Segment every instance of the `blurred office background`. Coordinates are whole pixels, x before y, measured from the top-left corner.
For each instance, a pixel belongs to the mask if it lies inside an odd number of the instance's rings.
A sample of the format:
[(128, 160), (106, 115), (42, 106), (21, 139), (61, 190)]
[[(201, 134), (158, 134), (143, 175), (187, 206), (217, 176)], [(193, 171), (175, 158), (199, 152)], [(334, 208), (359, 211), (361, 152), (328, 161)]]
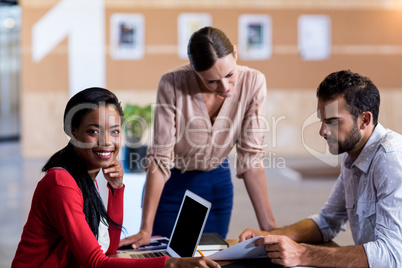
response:
[[(0, 192), (0, 267), (9, 267), (27, 217), (34, 188), (42, 175), (40, 169), (49, 156), (66, 144), (67, 140), (62, 129), (62, 118), (66, 101), (76, 92), (90, 86), (106, 87), (116, 93), (123, 103), (154, 104), (159, 78), (164, 72), (178, 65), (187, 63), (185, 45), (191, 32), (204, 25), (211, 25), (223, 30), (238, 48), (239, 54), (238, 64), (258, 69), (266, 75), (268, 89), (266, 151), (267, 179), (272, 206), (279, 226), (287, 224), (316, 212), (326, 200), (339, 168), (339, 157), (328, 155), (324, 140), (318, 136), (315, 90), (324, 77), (335, 70), (348, 69), (370, 77), (381, 91), (380, 121), (384, 126), (402, 133), (400, 104), (402, 97), (402, 0), (298, 0), (225, 0), (215, 1), (175, 0), (28, 0), (22, 1), (0, 0), (0, 166), (2, 186)], [(228, 237), (235, 238), (246, 227), (258, 227), (247, 194), (241, 181), (234, 178), (235, 190), (235, 207)], [(350, 244), (352, 241), (347, 232), (335, 240), (340, 244)]]

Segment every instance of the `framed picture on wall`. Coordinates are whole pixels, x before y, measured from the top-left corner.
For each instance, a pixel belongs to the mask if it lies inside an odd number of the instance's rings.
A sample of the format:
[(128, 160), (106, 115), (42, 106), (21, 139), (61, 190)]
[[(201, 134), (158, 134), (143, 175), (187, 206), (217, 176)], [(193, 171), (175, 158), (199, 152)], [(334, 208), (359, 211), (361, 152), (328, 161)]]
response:
[(245, 60), (264, 60), (270, 58), (272, 54), (272, 21), (270, 16), (266, 15), (262, 15), (244, 14), (239, 17), (239, 21), (238, 28), (239, 32), (238, 49), (239, 58)]
[(110, 21), (110, 52), (111, 58), (119, 60), (134, 60), (143, 58), (144, 54), (144, 18), (142, 14), (134, 14), (116, 13), (112, 15)]
[(329, 58), (331, 51), (331, 21), (329, 16), (325, 15), (301, 15), (298, 19), (298, 47), (300, 55), (303, 60), (324, 60)]
[(181, 59), (188, 59), (187, 52), (187, 48), (188, 42), (192, 34), (199, 29), (203, 27), (212, 25), (212, 18), (210, 14), (206, 13), (183, 13), (178, 16), (178, 54)]

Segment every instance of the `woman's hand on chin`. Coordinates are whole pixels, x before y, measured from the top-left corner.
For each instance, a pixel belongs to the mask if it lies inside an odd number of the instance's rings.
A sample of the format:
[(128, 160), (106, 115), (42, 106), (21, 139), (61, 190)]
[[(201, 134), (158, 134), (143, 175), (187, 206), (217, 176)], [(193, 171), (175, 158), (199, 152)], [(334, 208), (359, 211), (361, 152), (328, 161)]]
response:
[(124, 186), (123, 181), (124, 172), (122, 167), (120, 161), (116, 160), (114, 160), (111, 165), (106, 168), (102, 169), (105, 179), (106, 179), (113, 189), (121, 188)]

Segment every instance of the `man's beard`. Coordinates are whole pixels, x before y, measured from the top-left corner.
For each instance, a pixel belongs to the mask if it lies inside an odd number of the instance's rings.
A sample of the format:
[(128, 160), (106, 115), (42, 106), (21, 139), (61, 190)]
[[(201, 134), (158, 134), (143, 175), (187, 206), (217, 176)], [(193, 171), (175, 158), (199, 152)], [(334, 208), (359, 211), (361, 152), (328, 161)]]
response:
[(361, 135), (357, 126), (357, 124), (356, 120), (354, 120), (354, 124), (352, 129), (349, 134), (347, 139), (346, 140), (342, 142), (338, 140), (337, 145), (337, 147), (329, 147), (330, 152), (333, 154), (341, 154), (345, 152), (348, 152), (354, 149), (355, 145), (360, 141), (361, 137)]

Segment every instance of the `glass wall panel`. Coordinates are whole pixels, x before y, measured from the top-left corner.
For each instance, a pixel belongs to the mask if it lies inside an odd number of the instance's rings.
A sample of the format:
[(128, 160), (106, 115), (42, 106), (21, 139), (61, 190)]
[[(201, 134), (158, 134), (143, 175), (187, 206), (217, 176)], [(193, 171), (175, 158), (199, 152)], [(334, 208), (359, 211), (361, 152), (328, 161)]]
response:
[(0, 140), (18, 139), (20, 133), (19, 118), (19, 92), (20, 84), (19, 80), (20, 70), (20, 36), (21, 10), (19, 6), (15, 5), (0, 5)]

